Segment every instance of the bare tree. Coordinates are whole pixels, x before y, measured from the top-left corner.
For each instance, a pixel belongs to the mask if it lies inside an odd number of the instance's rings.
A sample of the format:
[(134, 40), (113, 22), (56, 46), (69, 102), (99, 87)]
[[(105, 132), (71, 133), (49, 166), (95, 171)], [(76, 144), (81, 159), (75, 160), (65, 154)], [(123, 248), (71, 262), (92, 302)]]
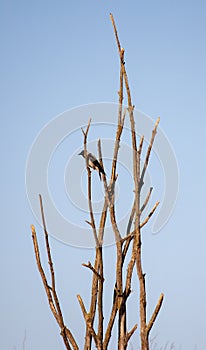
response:
[[(91, 172), (87, 155), (87, 139), (91, 124), (90, 118), (86, 130), (82, 129), (84, 144), (85, 163), (87, 171), (87, 187), (89, 212), (90, 218), (86, 221), (91, 227), (95, 244), (95, 259), (93, 264), (90, 262), (81, 264), (92, 271), (91, 297), (88, 311), (81, 296), (77, 296), (85, 323), (85, 339), (84, 350), (90, 350), (93, 343), (97, 349), (102, 350), (108, 349), (114, 327), (115, 320), (118, 319), (118, 350), (126, 350), (130, 339), (138, 327), (136, 323), (129, 331), (127, 327), (128, 303), (131, 292), (132, 277), (136, 274), (139, 282), (139, 323), (141, 350), (149, 350), (149, 335), (162, 305), (164, 296), (161, 294), (151, 317), (148, 321), (146, 316), (147, 298), (147, 293), (145, 285), (145, 275), (142, 264), (142, 229), (150, 219), (160, 202), (156, 202), (147, 217), (142, 221), (142, 215), (151, 197), (152, 188), (150, 188), (144, 202), (140, 205), (141, 192), (143, 187), (145, 174), (147, 170), (154, 141), (160, 119), (158, 118), (154, 126), (145, 159), (142, 167), (140, 166), (144, 137), (143, 135), (138, 143), (134, 114), (134, 106), (132, 102), (129, 83), (124, 60), (124, 50), (121, 46), (113, 16), (110, 14), (115, 36), (120, 60), (118, 124), (116, 132), (110, 178), (102, 173), (105, 197), (100, 220), (98, 225), (93, 211), (92, 192), (92, 183)], [(117, 164), (122, 133), (124, 128), (124, 123), (127, 115), (130, 121), (130, 126), (132, 143), (133, 165), (134, 198), (133, 205), (126, 230), (126, 235), (120, 231), (116, 217), (115, 198), (115, 188), (118, 177), (117, 170)], [(66, 349), (80, 349), (70, 329), (65, 325), (62, 311), (56, 289), (55, 275), (44, 214), (42, 199), (40, 194), (40, 205), (50, 272), (50, 283), (42, 266), (35, 227), (31, 225), (36, 262), (44, 287), (51, 310), (60, 328), (60, 332)], [(110, 220), (116, 247), (116, 273), (113, 292), (111, 311), (106, 325), (104, 321), (103, 308), (103, 298), (105, 277), (104, 272), (103, 249), (105, 227), (107, 216)], [(98, 143), (99, 163), (104, 170), (101, 143), (100, 138)], [(126, 91), (127, 101), (127, 108), (123, 108), (123, 98), (124, 86)], [(124, 271), (126, 275), (125, 281), (123, 277)]]

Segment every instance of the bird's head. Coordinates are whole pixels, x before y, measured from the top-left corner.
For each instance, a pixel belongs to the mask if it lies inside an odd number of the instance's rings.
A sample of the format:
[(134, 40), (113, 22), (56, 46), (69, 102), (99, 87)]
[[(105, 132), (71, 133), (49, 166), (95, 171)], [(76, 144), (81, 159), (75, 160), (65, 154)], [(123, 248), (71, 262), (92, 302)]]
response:
[(80, 155), (84, 157), (84, 150), (83, 150), (77, 155)]

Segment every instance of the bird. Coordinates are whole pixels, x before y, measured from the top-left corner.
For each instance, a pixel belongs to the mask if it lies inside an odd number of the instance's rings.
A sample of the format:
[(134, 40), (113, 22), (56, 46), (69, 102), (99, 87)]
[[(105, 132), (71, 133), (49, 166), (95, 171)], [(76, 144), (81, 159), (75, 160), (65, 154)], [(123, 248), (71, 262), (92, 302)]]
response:
[[(90, 168), (97, 170), (99, 174), (100, 180), (101, 182), (101, 174), (104, 174), (106, 177), (106, 175), (103, 168), (95, 156), (91, 153), (90, 153), (87, 151), (88, 164)], [(78, 155), (80, 155), (85, 158), (85, 153), (83, 149)]]

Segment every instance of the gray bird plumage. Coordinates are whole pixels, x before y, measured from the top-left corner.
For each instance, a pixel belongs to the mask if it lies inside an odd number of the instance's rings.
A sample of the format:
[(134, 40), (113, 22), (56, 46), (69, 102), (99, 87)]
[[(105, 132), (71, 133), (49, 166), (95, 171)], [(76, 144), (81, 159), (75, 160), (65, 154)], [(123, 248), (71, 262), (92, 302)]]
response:
[[(101, 181), (101, 174), (102, 174), (106, 175), (103, 168), (95, 156), (91, 153), (87, 152), (88, 163), (89, 167), (98, 171), (100, 179)], [(78, 154), (85, 158), (84, 150), (83, 150)]]

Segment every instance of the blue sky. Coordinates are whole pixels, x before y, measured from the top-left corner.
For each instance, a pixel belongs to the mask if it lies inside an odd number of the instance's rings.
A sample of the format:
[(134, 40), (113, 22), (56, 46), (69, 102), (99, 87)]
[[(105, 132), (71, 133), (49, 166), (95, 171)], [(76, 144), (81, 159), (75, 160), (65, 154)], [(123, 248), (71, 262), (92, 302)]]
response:
[[(1, 73), (1, 159), (2, 188), (1, 215), (1, 251), (0, 260), (2, 269), (1, 278), (1, 326), (0, 349), (21, 349), (26, 329), (26, 349), (62, 349), (63, 345), (58, 333), (57, 327), (48, 307), (44, 291), (35, 264), (29, 224), (34, 223), (40, 235), (40, 244), (42, 249), (41, 230), (29, 207), (25, 186), (25, 169), (27, 156), (32, 143), (41, 129), (55, 117), (66, 110), (86, 104), (104, 101), (117, 103), (118, 77), (118, 57), (109, 14), (113, 13), (117, 23), (122, 44), (126, 51), (126, 64), (131, 86), (133, 101), (137, 108), (154, 119), (161, 116), (161, 127), (169, 139), (178, 161), (180, 180), (178, 200), (174, 211), (168, 223), (158, 235), (151, 235), (149, 225), (144, 238), (144, 269), (147, 274), (149, 297), (149, 314), (153, 308), (160, 293), (165, 292), (165, 301), (153, 333), (159, 346), (164, 345), (170, 340), (183, 350), (204, 349), (206, 341), (204, 321), (206, 309), (205, 256), (206, 235), (205, 228), (205, 151), (204, 140), (205, 134), (206, 62), (205, 25), (206, 6), (204, 1), (101, 1), (97, 0), (81, 1), (29, 1), (0, 1)], [(79, 292), (87, 301), (88, 291), (85, 285), (90, 285), (90, 273), (82, 268), (81, 263), (93, 259), (93, 251), (71, 247), (51, 238), (51, 242), (57, 275), (58, 289), (65, 312), (65, 317), (82, 347), (83, 319), (75, 295)], [(110, 267), (114, 259), (112, 247), (105, 249), (105, 259), (108, 263), (106, 268), (112, 279)], [(131, 319), (136, 323), (137, 309), (131, 315)]]

